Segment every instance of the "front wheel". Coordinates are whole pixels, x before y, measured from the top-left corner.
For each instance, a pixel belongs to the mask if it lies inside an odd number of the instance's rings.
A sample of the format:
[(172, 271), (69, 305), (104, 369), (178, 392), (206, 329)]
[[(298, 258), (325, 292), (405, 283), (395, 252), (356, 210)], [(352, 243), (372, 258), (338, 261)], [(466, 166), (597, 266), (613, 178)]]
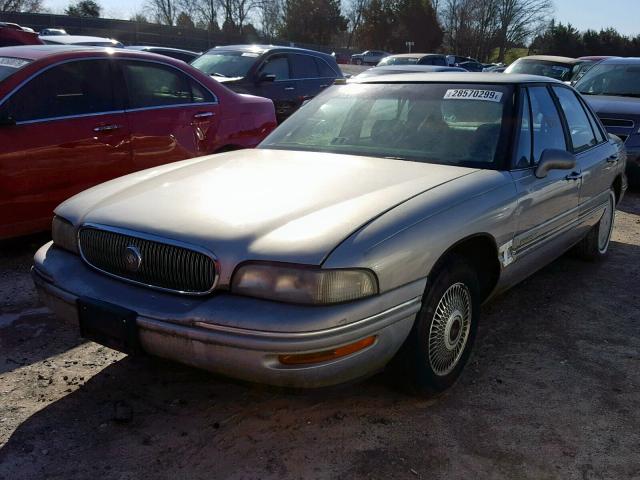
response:
[(604, 212), (600, 220), (576, 246), (575, 251), (581, 257), (588, 260), (598, 260), (604, 257), (607, 253), (614, 225), (615, 217), (616, 200), (614, 192), (610, 190)]
[(417, 316), (411, 333), (398, 355), (395, 367), (404, 384), (417, 393), (427, 395), (441, 392), (452, 386), (459, 376), (469, 357), (476, 335), (480, 306), (480, 290), (477, 276), (473, 269), (462, 259), (454, 257), (442, 265), (430, 278), (421, 309)]

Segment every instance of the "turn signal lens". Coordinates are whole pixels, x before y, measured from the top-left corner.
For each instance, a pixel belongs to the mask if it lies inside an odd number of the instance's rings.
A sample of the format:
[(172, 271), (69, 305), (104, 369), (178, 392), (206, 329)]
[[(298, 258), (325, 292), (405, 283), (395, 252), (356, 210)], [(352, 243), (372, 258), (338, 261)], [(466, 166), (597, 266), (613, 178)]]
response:
[(346, 356), (364, 349), (374, 344), (376, 336), (370, 336), (357, 342), (330, 350), (303, 354), (281, 355), (278, 358), (280, 362), (285, 365), (303, 365), (320, 363)]

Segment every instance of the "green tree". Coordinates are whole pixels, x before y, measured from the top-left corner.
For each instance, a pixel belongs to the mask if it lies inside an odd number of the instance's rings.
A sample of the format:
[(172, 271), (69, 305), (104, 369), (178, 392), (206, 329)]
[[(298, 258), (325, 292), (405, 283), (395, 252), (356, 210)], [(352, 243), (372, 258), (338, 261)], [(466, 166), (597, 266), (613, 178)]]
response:
[(364, 48), (391, 50), (393, 35), (397, 21), (395, 15), (393, 2), (390, 0), (371, 0), (369, 4), (363, 9), (361, 22), (356, 32), (357, 43)]
[(441, 45), (443, 38), (443, 32), (439, 24), (433, 7), (430, 0), (399, 0), (395, 5), (395, 14), (399, 28), (395, 33), (391, 43), (394, 51), (402, 51), (406, 48), (405, 41), (411, 41), (415, 42), (414, 51), (427, 52), (431, 52), (437, 49)]
[(100, 17), (101, 11), (101, 6), (93, 0), (81, 0), (74, 4), (71, 4), (66, 8), (65, 13), (70, 16), (81, 17), (92, 17), (96, 18)]
[(332, 40), (338, 33), (346, 31), (347, 25), (347, 19), (341, 13), (339, 0), (285, 0), (284, 7), (284, 19), (280, 34), (287, 39), (293, 41), (325, 45), (330, 44)]

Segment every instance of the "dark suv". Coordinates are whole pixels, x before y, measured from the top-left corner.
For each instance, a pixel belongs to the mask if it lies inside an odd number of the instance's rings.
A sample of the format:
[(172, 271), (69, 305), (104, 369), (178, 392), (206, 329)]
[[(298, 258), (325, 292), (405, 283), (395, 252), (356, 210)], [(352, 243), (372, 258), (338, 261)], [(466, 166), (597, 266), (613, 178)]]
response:
[(254, 45), (233, 45), (213, 48), (192, 62), (193, 66), (206, 73), (236, 92), (257, 95), (271, 99), (275, 104), (277, 120), (281, 123), (307, 100), (314, 97), (325, 88), (333, 84), (334, 80), (343, 76), (335, 60), (331, 55), (304, 49), (289, 47)]

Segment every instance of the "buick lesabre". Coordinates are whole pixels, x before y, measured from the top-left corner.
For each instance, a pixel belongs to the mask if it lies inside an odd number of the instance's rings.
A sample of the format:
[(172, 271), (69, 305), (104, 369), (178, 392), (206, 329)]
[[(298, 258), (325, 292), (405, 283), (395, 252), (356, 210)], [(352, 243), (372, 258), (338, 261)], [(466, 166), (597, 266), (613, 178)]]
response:
[(438, 73), (381, 76), (335, 86), (307, 104), (263, 141), (257, 150), (245, 150), (187, 160), (128, 175), (87, 190), (58, 206), (53, 224), (53, 241), (36, 252), (33, 278), (44, 300), (61, 318), (77, 323), (84, 337), (127, 352), (144, 352), (246, 380), (286, 386), (314, 387), (351, 381), (390, 366), (418, 393), (440, 392), (453, 384), (467, 361), (476, 335), (481, 304), (536, 271), (572, 247), (585, 258), (598, 259), (607, 255), (616, 207), (626, 188), (625, 153), (618, 139), (608, 137), (598, 119), (574, 89), (550, 78), (502, 74)]

